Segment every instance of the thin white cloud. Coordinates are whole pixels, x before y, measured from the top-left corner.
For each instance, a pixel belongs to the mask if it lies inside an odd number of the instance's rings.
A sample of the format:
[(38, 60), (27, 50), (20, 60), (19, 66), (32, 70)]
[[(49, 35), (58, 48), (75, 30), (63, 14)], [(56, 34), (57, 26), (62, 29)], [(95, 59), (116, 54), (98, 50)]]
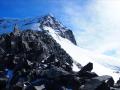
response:
[(76, 36), (79, 46), (85, 48), (92, 50), (93, 50), (100, 53), (104, 53), (111, 50), (116, 50), (116, 55), (113, 56), (119, 57), (120, 55), (120, 10), (120, 0), (93, 0), (87, 1), (88, 3), (83, 4), (85, 5), (80, 5), (81, 2), (82, 4), (82, 0), (80, 1), (75, 2), (71, 0), (70, 1), (72, 2), (67, 2), (67, 5), (63, 5), (63, 8), (65, 15), (69, 17), (69, 20), (67, 20), (72, 26), (74, 30), (74, 32)]

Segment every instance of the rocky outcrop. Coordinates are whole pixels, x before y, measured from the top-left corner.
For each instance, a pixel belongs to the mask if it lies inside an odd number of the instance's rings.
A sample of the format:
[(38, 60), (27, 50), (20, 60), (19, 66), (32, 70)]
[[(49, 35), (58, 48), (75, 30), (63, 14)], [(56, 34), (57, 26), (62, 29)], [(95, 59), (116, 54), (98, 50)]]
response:
[(95, 72), (91, 72), (93, 68), (93, 63), (89, 63), (83, 67), (81, 68), (79, 72), (76, 72), (72, 71), (72, 67), (73, 61), (72, 59), (48, 33), (40, 31), (35, 31), (29, 30), (23, 31), (13, 30), (15, 31), (8, 34), (2, 34), (0, 37), (0, 90), (117, 90), (119, 87), (119, 80), (116, 86), (114, 86), (114, 81), (112, 77), (110, 76), (98, 76)]

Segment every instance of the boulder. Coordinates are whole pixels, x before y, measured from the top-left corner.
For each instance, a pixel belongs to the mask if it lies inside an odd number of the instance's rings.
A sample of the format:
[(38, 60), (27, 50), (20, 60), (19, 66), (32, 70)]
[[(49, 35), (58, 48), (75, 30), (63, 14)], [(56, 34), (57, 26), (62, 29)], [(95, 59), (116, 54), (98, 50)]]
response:
[(56, 78), (62, 76), (69, 75), (69, 72), (65, 71), (63, 68), (54, 66), (55, 65), (53, 65), (48, 68), (50, 69), (41, 70), (38, 74), (43, 77), (46, 76), (46, 78)]
[(84, 85), (80, 87), (80, 90), (110, 90), (110, 86), (113, 86), (114, 82), (114, 81), (111, 76), (106, 76), (108, 75), (104, 76), (101, 76), (97, 77), (87, 80), (86, 81)]
[(83, 73), (87, 71), (92, 71), (93, 67), (93, 63), (90, 62), (82, 68), (79, 72), (79, 73)]
[(86, 71), (88, 72), (79, 73), (79, 77), (81, 77), (89, 79), (95, 77), (99, 76), (96, 74), (97, 73)]
[(103, 75), (105, 76), (101, 76), (93, 78), (94, 79), (98, 79), (100, 81), (104, 82), (110, 86), (111, 88), (114, 84), (114, 81), (112, 77), (107, 75)]
[(96, 79), (91, 79), (93, 80), (87, 80), (85, 84), (80, 87), (80, 90), (110, 90), (110, 87), (104, 82), (102, 82)]

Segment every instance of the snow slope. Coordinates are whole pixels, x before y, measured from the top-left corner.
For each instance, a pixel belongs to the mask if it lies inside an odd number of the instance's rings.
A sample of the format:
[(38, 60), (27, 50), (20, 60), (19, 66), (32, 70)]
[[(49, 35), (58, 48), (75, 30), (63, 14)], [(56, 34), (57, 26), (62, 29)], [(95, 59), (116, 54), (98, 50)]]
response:
[[(118, 59), (110, 57), (110, 56), (103, 55), (95, 53), (94, 52), (83, 49), (75, 45), (67, 39), (63, 38), (56, 33), (55, 34), (55, 30), (49, 27), (46, 27), (45, 25), (44, 30), (50, 31), (49, 32), (49, 33), (57, 42), (58, 43), (59, 43), (64, 50), (72, 57), (74, 61), (78, 62), (82, 65), (84, 66), (85, 65), (89, 62), (92, 62), (93, 64), (93, 72), (95, 72), (99, 75), (101, 76), (102, 75), (108, 75), (113, 76), (114, 80), (117, 81), (119, 79), (120, 75), (120, 74), (116, 72), (120, 71), (120, 61)], [(73, 69), (74, 71), (78, 71), (79, 70), (75, 64), (73, 64)]]

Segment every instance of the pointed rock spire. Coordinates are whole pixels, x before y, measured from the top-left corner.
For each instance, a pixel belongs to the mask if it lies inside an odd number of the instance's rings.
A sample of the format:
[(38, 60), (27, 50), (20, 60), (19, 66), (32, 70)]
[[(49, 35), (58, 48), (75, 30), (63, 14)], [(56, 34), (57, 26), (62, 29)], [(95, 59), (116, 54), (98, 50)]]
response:
[(18, 29), (18, 25), (16, 23), (14, 26), (13, 33), (14, 31), (14, 35), (19, 35), (20, 34), (20, 30)]

